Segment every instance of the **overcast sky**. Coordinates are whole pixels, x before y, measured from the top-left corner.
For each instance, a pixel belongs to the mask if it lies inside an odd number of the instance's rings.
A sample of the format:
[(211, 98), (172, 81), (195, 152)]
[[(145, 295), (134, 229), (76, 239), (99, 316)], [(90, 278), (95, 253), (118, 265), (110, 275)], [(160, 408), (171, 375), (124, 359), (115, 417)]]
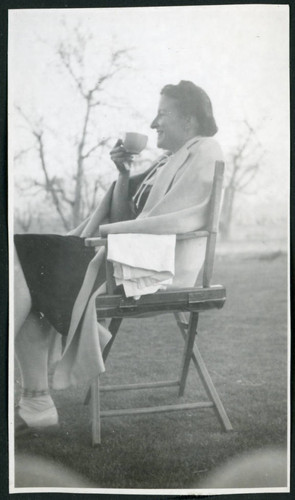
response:
[[(238, 140), (239, 123), (246, 117), (255, 128), (266, 154), (266, 165), (257, 181), (258, 185), (266, 186), (265, 191), (259, 195), (264, 206), (275, 198), (282, 211), (288, 195), (289, 157), (289, 102), (288, 5), (231, 5), (225, 6), (164, 7), (105, 9), (57, 9), (11, 10), (9, 18), (9, 57), (10, 133), (12, 148), (16, 149), (26, 136), (14, 114), (13, 104), (18, 103), (30, 114), (37, 112), (48, 118), (48, 123), (61, 134), (71, 127), (79, 110), (69, 91), (69, 82), (57, 69), (53, 46), (62, 38), (72, 39), (73, 28), (79, 20), (94, 37), (87, 70), (90, 78), (114, 43), (119, 46), (132, 48), (134, 70), (129, 72), (112, 90), (117, 96), (130, 102), (143, 116), (142, 131), (149, 134), (149, 144), (155, 147), (156, 142), (155, 133), (148, 130), (148, 125), (155, 116), (160, 88), (167, 83), (178, 83), (181, 79), (190, 80), (205, 89), (211, 98), (219, 130), (217, 137), (227, 155)], [(134, 128), (134, 114), (131, 108), (117, 114), (115, 122), (108, 115), (100, 125), (105, 135), (116, 135), (119, 131)], [(63, 110), (64, 124), (59, 120), (54, 124), (53, 108), (56, 116)], [(34, 164), (29, 167), (34, 176)]]

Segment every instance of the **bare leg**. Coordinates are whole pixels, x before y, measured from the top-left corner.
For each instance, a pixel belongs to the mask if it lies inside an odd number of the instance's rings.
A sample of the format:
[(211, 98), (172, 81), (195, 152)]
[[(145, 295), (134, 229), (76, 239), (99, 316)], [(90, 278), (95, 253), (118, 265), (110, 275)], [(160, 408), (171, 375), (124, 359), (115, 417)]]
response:
[(50, 324), (44, 319), (39, 319), (36, 314), (31, 313), (31, 299), (29, 290), (16, 252), (15, 251), (14, 286), (14, 305), (15, 327), (15, 352), (20, 366), (22, 381), (22, 387), (32, 390), (43, 390), (48, 388), (47, 369), (50, 334)]
[(19, 364), (21, 375), (22, 395), (18, 405), (15, 431), (17, 437), (29, 428), (47, 428), (58, 424), (58, 415), (53, 401), (50, 395), (48, 383), (48, 357), (50, 341), (51, 337), (50, 332), (51, 328), (49, 323), (45, 319), (39, 319), (37, 315), (30, 313), (21, 328), (15, 341), (15, 353)]
[(14, 253), (14, 317), (15, 337), (17, 336), (29, 313), (31, 309), (31, 297), (18, 256), (16, 250)]
[(39, 391), (48, 389), (48, 356), (50, 341), (50, 325), (45, 319), (39, 319), (36, 314), (30, 313), (23, 324), (15, 341), (15, 353), (20, 367), (22, 382), (22, 387), (34, 391)]
[(31, 312), (31, 298), (19, 260), (15, 252), (15, 297), (15, 305), (14, 309), (15, 317), (15, 352), (20, 368), (23, 394), (19, 403), (19, 407), (17, 417), (21, 418), (21, 422), (17, 424), (16, 431), (22, 430), (24, 423), (30, 427), (46, 427), (51, 425), (55, 425), (58, 421), (58, 416), (53, 402), (49, 394), (48, 383), (48, 356), (50, 341), (50, 325), (45, 318), (41, 319), (36, 315)]

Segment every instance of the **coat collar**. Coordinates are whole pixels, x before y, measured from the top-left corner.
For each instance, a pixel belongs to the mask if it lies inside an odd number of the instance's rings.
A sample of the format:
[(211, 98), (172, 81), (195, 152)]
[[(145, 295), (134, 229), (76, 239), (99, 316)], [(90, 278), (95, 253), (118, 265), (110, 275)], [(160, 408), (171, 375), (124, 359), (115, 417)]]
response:
[(175, 156), (182, 152), (184, 150), (188, 150), (201, 139), (204, 137), (202, 136), (198, 136), (200, 135), (196, 136), (187, 141), (179, 150), (174, 153), (174, 154), (169, 151), (166, 152), (167, 155), (171, 156)]

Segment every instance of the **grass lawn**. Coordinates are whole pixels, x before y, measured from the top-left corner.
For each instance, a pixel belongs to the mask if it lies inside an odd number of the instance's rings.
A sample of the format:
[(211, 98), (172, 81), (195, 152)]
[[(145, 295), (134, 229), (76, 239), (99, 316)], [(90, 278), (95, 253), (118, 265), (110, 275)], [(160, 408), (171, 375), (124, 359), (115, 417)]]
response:
[[(88, 408), (82, 404), (86, 388), (74, 388), (52, 393), (60, 414), (61, 427), (54, 435), (25, 438), (17, 442), (16, 451), (47, 458), (80, 474), (97, 488), (195, 488), (214, 470), (230, 459), (246, 452), (286, 446), (287, 432), (287, 260), (285, 255), (278, 255), (274, 258), (243, 256), (218, 257), (216, 261), (214, 282), (225, 284), (227, 291), (227, 302), (222, 310), (200, 315), (198, 345), (234, 428), (233, 432), (223, 433), (212, 409), (205, 409), (140, 416), (133, 416), (104, 419), (102, 423), (102, 444), (96, 448), (91, 447)], [(155, 319), (142, 320), (139, 324), (133, 320), (126, 321), (112, 351), (102, 382), (113, 383), (141, 381), (148, 379), (158, 380), (175, 377), (178, 373), (183, 343), (172, 316), (166, 315)], [(102, 395), (104, 408), (112, 408), (118, 405), (133, 406), (155, 402), (159, 404), (177, 400), (175, 388), (163, 389), (107, 394)], [(195, 370), (191, 367), (184, 401), (206, 399)]]

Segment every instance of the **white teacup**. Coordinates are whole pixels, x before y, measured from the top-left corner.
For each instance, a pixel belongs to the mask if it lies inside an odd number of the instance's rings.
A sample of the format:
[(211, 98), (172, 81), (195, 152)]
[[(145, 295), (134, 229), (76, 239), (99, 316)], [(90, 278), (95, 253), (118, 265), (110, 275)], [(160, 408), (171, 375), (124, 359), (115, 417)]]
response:
[(142, 134), (134, 132), (126, 132), (125, 135), (124, 139), (123, 144), (127, 152), (134, 154), (137, 154), (141, 152), (146, 146), (148, 138), (147, 135)]

